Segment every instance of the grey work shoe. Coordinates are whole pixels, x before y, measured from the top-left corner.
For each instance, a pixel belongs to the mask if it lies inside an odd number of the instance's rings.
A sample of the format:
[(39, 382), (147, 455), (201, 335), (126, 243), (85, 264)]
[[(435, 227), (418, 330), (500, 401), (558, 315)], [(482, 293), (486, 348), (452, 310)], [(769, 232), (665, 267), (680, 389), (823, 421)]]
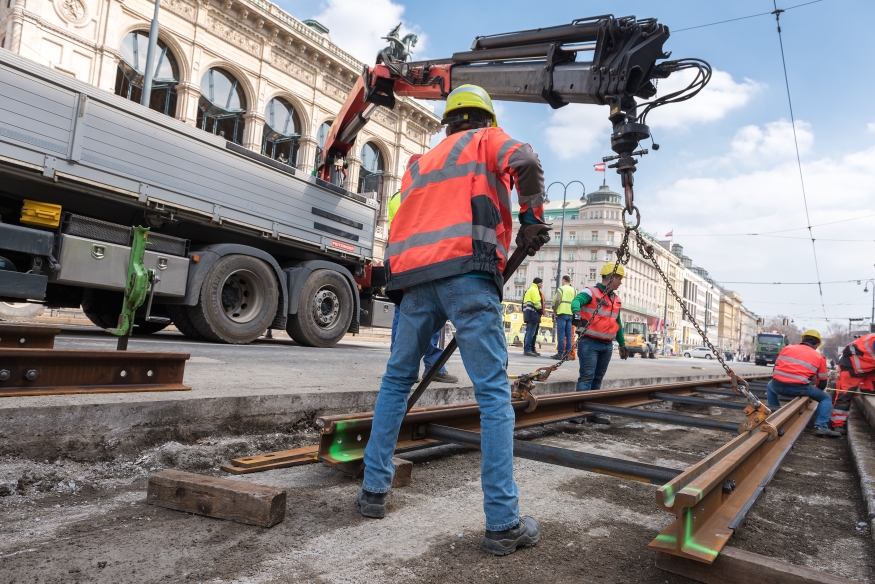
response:
[(355, 501), (356, 506), (360, 509), (363, 516), (373, 518), (381, 518), (385, 517), (386, 511), (386, 501), (387, 493), (372, 493), (360, 488)]
[(592, 423), (605, 425), (609, 425), (612, 423), (608, 417), (598, 414), (594, 414), (588, 417), (588, 421)]
[(847, 429), (846, 425), (842, 426), (832, 427), (833, 430), (838, 432), (843, 435), (847, 435)]
[(558, 360), (563, 358), (563, 355), (558, 353), (556, 354), (552, 355), (551, 354), (550, 359)]
[(526, 351), (525, 353), (524, 351), (524, 356), (535, 357), (539, 356), (539, 354), (530, 351)]
[(517, 526), (503, 531), (486, 531), (484, 537), (482, 546), (484, 551), (500, 556), (508, 555), (514, 552), (520, 547), (528, 547), (536, 545), (540, 539), (540, 525), (533, 517), (523, 516)]
[(820, 437), (831, 437), (835, 438), (843, 436), (841, 433), (831, 430), (825, 426), (814, 426), (815, 436)]
[[(445, 372), (438, 372), (433, 379), (433, 381), (443, 383), (450, 383), (454, 384), (459, 382), (459, 378), (457, 376), (453, 375), (448, 372), (444, 371)], [(423, 379), (427, 376), (430, 370), (431, 369), (426, 369), (423, 373)]]

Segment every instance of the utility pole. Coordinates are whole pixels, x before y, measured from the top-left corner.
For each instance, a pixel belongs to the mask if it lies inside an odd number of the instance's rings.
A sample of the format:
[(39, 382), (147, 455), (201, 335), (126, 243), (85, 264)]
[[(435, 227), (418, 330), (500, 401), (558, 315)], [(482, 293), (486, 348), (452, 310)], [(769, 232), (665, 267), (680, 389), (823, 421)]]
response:
[(159, 16), (160, 0), (155, 0), (155, 4), (154, 13), (150, 28), (148, 49), (144, 74), (144, 83), (140, 104), (149, 107), (150, 102), (155, 63), (155, 54), (157, 50), (157, 43), (159, 28)]
[(872, 302), (872, 310), (870, 318), (870, 333), (875, 333), (875, 284), (872, 280), (868, 280), (865, 285), (864, 289), (864, 293), (868, 291), (868, 285), (871, 284), (873, 285), (872, 292), (873, 297)]

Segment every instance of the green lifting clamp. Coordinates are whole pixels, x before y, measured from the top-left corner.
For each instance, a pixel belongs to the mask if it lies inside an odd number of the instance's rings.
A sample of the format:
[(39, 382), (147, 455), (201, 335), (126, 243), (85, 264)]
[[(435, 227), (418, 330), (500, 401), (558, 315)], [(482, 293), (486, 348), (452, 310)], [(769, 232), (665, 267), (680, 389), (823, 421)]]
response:
[(129, 338), (133, 331), (136, 312), (144, 302), (151, 288), (146, 317), (146, 321), (163, 320), (149, 316), (156, 283), (161, 280), (154, 270), (147, 269), (144, 264), (144, 256), (146, 248), (151, 243), (147, 241), (149, 228), (139, 227), (134, 227), (127, 278), (122, 309), (118, 321), (117, 328), (107, 329), (108, 332), (119, 337), (117, 350), (126, 350)]

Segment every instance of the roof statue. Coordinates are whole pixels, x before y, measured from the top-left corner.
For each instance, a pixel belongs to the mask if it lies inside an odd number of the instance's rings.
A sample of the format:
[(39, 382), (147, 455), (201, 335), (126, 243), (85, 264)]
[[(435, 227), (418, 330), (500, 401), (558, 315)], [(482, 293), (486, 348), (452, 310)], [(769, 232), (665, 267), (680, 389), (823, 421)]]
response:
[(401, 38), (400, 31), (402, 23), (400, 23), (385, 36), (380, 38), (388, 41), (389, 45), (380, 51), (377, 58), (377, 62), (406, 62), (413, 53), (412, 48), (417, 45), (418, 37), (415, 33), (410, 33)]

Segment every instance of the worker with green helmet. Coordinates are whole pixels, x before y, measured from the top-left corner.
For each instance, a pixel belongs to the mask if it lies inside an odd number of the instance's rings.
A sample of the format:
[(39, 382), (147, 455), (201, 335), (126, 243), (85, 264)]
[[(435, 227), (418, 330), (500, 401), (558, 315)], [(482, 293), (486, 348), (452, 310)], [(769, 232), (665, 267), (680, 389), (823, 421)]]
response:
[[(355, 502), (365, 517), (380, 518), (387, 514), (387, 496), (396, 470), (392, 461), (411, 388), (419, 371), (419, 361), (427, 351), (432, 334), (448, 320), (454, 324), (460, 355), (470, 378), (479, 407), (482, 462), (481, 479), (486, 530), (482, 542), (483, 550), (496, 555), (507, 555), (522, 547), (534, 545), (541, 539), (538, 521), (520, 513), (518, 487), (514, 479), (513, 438), (515, 419), (506, 367), (508, 356), (501, 303), (504, 286), (503, 274), (513, 245), (512, 184), (517, 187), (521, 226), (543, 223), (544, 181), (540, 160), (529, 145), (511, 138), (498, 125), (489, 93), (473, 85), (461, 85), (448, 95), (443, 121), (447, 137), (407, 169), (401, 182), (400, 205), (394, 215), (385, 254), (387, 293), (400, 307), (398, 340), (388, 360), (375, 405), (373, 421), (364, 454), (364, 478)], [(550, 239), (544, 235), (526, 243), (531, 254)], [(517, 244), (525, 239), (518, 233)]]
[[(619, 357), (624, 360), (628, 357), (625, 342), (624, 329), (620, 314), (621, 301), (616, 292), (625, 277), (625, 267), (617, 262), (606, 262), (600, 270), (601, 282), (594, 286), (585, 288), (572, 300), (573, 325), (577, 328), (590, 321), (591, 317), (595, 316), (587, 329), (583, 333), (582, 337), (578, 331), (578, 357), (580, 365), (576, 391), (600, 390), (602, 382), (612, 356), (614, 339), (619, 344)], [(609, 418), (596, 414), (575, 420), (606, 424), (610, 423)]]

